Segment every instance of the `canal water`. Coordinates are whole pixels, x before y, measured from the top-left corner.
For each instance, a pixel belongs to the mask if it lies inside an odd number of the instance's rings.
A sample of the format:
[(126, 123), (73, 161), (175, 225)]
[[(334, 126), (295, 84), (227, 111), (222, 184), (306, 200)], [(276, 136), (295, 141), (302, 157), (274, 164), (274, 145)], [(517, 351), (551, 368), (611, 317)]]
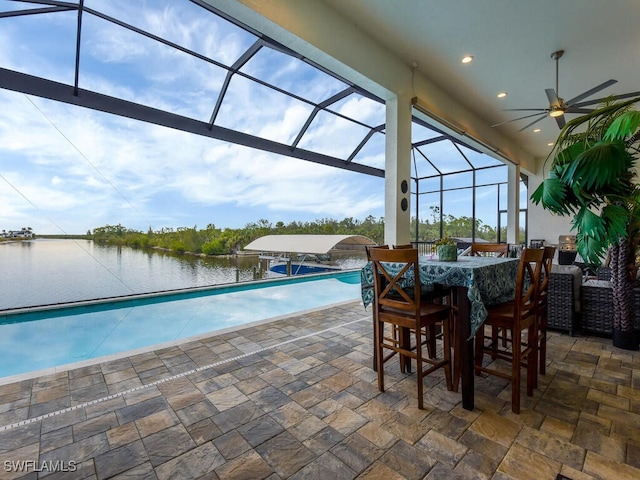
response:
[[(0, 310), (60, 303), (162, 291), (249, 281), (253, 280), (259, 261), (256, 256), (204, 257), (173, 254), (168, 252), (102, 245), (89, 240), (45, 239), (0, 244)], [(364, 264), (363, 256), (355, 254), (335, 260), (345, 268), (358, 268)]]

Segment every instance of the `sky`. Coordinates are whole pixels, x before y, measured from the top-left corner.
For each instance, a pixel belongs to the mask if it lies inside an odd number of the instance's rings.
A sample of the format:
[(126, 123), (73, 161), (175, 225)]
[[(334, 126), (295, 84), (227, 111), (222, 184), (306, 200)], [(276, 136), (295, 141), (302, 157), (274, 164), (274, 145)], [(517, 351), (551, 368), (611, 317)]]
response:
[(197, 226), (204, 229), (211, 222), (219, 228), (239, 228), (264, 218), (272, 222), (309, 221), (320, 218), (383, 216), (383, 180), (337, 169), (220, 142), (165, 128), (10, 92), (0, 91), (0, 224), (0, 229), (33, 228), (36, 233), (83, 233), (98, 226), (119, 224), (140, 230)]
[[(384, 179), (269, 153), (87, 109), (0, 89), (0, 231), (31, 227), (36, 234), (80, 234), (100, 226), (117, 224), (139, 230), (215, 225), (219, 228), (240, 228), (264, 218), (273, 223), (351, 217), (384, 217)], [(226, 71), (200, 61), (85, 13), (83, 29), (80, 87), (207, 121)], [(231, 63), (251, 45), (255, 38), (233, 26), (220, 23), (188, 1), (149, 0), (145, 2), (85, 0), (85, 6), (95, 8), (204, 55)], [(77, 12), (0, 18), (0, 66), (72, 85)], [(309, 105), (287, 98), (237, 77), (233, 80), (216, 124), (283, 142), (290, 143), (310, 113)], [(277, 85), (320, 101), (345, 87), (292, 58), (264, 50), (242, 70)], [(300, 147), (345, 158), (363, 138), (364, 128), (321, 116), (300, 143)], [(384, 120), (384, 107), (362, 97), (351, 97), (334, 108), (373, 126)], [(355, 160), (368, 165), (384, 169), (383, 136), (379, 135)], [(0, 0), (0, 11), (29, 8), (27, 4)], [(450, 205), (459, 203), (465, 215), (470, 213), (469, 198), (452, 196)]]

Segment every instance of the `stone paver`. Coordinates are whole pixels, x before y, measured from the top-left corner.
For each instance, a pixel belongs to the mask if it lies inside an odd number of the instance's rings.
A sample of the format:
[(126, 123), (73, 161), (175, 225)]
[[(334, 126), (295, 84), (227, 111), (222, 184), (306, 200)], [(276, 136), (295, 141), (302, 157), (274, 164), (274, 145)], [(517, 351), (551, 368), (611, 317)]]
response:
[(0, 470), (0, 478), (37, 478), (36, 473), (5, 468), (15, 462), (28, 460), (64, 467), (74, 466), (74, 471), (52, 473), (51, 478), (178, 479), (296, 479), (319, 478), (351, 479), (528, 478), (554, 478), (559, 472), (571, 478), (640, 478), (640, 353), (616, 350), (607, 339), (564, 335), (550, 331), (547, 375), (541, 378), (533, 399), (524, 396), (521, 416), (510, 413), (510, 385), (501, 379), (476, 377), (476, 408), (472, 413), (461, 408), (459, 394), (446, 391), (441, 374), (425, 378), (425, 410), (417, 410), (415, 375), (400, 374), (396, 358), (385, 366), (386, 393), (378, 392), (376, 374), (371, 369), (371, 313), (353, 302), (154, 351), (0, 386)]

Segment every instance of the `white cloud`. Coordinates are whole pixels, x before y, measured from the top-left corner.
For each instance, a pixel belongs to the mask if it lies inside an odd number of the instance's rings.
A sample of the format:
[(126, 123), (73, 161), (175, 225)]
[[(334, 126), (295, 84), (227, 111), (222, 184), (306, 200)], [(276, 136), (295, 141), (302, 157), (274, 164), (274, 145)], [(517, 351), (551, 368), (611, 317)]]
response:
[[(227, 223), (219, 227), (238, 227), (260, 218), (273, 217), (290, 219), (378, 215), (383, 214), (383, 180), (296, 159), (290, 158), (43, 99), (0, 90), (0, 229), (31, 225), (36, 232), (80, 233), (100, 225), (119, 223), (144, 230), (150, 225), (178, 226), (210, 223), (212, 212), (224, 212)], [(202, 62), (181, 54), (168, 59), (167, 51), (144, 42), (131, 42), (131, 33), (110, 34), (118, 30), (110, 28), (86, 37), (83, 54), (95, 64), (82, 70), (81, 87), (184, 114), (207, 118), (211, 114), (221, 78), (214, 67), (202, 68)], [(223, 113), (233, 125), (253, 134), (290, 143), (312, 110), (294, 99), (283, 102), (281, 94), (258, 92), (238, 76), (232, 83)], [(187, 12), (174, 7), (132, 18), (139, 9), (130, 2), (102, 2), (100, 8), (117, 17), (120, 9), (123, 17), (141, 27), (166, 35), (184, 46), (234, 61), (248, 45), (248, 39), (230, 29), (215, 29), (197, 19), (174, 21)], [(355, 141), (352, 128), (320, 118), (304, 138), (318, 147), (330, 141), (329, 151), (342, 152)], [(28, 31), (7, 35), (1, 30), (0, 40), (5, 47), (0, 52), (0, 66), (12, 68), (13, 64), (7, 53), (22, 37), (34, 34)], [(44, 68), (55, 78), (65, 69), (53, 61)], [(347, 111), (370, 108), (365, 104), (347, 102), (342, 108)], [(107, 77), (101, 69), (109, 64), (113, 69)], [(372, 163), (384, 162), (383, 156), (366, 160)], [(35, 52), (29, 51), (25, 57), (35, 62)], [(126, 68), (134, 75), (126, 78)]]

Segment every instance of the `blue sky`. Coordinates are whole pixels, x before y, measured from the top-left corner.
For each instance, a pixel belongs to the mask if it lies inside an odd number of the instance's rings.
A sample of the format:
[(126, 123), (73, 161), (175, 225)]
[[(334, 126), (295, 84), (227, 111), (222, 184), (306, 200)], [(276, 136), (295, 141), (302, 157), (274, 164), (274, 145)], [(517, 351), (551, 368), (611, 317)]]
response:
[[(251, 149), (124, 118), (0, 89), (0, 229), (33, 228), (36, 233), (83, 233), (98, 226), (119, 224), (139, 230), (214, 225), (236, 229), (264, 218), (274, 223), (348, 217), (384, 216), (384, 179), (378, 178)], [(84, 14), (80, 87), (207, 121), (226, 72), (91, 15)], [(143, 2), (86, 0), (84, 4), (204, 55), (231, 63), (251, 45), (255, 37), (218, 20), (190, 2), (161, 0)], [(0, 19), (0, 66), (69, 84), (73, 84), (76, 12), (49, 14)], [(285, 143), (291, 142), (310, 113), (310, 106), (263, 88), (252, 87), (247, 80), (235, 76), (216, 124)], [(316, 101), (324, 100), (345, 86), (295, 59), (264, 49), (244, 67), (243, 71)], [(298, 146), (345, 158), (363, 138), (365, 128), (321, 114)], [(349, 97), (334, 108), (375, 126), (384, 121), (384, 106), (361, 97)], [(379, 136), (355, 158), (358, 162), (384, 169), (383, 135)], [(451, 196), (450, 213), (470, 215), (469, 196)], [(0, 0), (0, 11), (30, 7), (26, 4)], [(431, 217), (425, 199), (421, 201), (421, 218)], [(491, 224), (496, 211), (491, 207), (486, 220)]]
[[(81, 233), (98, 226), (118, 223), (141, 230), (198, 225), (237, 228), (266, 217), (271, 222), (309, 221), (321, 218), (383, 216), (383, 179), (275, 155), (132, 120), (0, 89), (0, 230), (30, 226), (38, 233)], [(212, 72), (203, 72), (201, 66), (182, 58), (171, 64), (174, 53), (140, 37), (131, 42), (131, 33), (84, 15), (88, 26), (82, 60), (86, 77), (81, 79), (81, 86), (169, 110), (201, 117), (209, 116), (217, 91), (211, 87)], [(75, 13), (58, 13), (0, 20), (0, 66), (72, 84)], [(224, 38), (224, 54), (233, 59), (247, 48), (251, 40), (211, 27), (205, 35), (202, 10), (185, 1), (178, 10), (169, 2), (155, 1), (136, 22), (139, 26), (213, 55)], [(271, 98), (262, 92), (256, 115), (224, 118), (224, 122), (269, 136), (289, 136), (309, 114), (295, 104), (286, 110), (273, 107), (282, 117), (275, 119), (269, 116)], [(126, 13), (138, 2), (88, 2), (84, 3), (133, 22), (137, 12)], [(176, 81), (201, 97), (211, 94), (208, 103), (193, 102), (183, 96), (170, 94)], [(326, 125), (326, 136), (335, 139), (340, 126)], [(0, 10), (25, 8), (3, 0)], [(383, 167), (384, 158), (379, 155), (368, 162)], [(239, 112), (256, 108), (242, 103), (236, 105)], [(144, 98), (150, 88), (163, 93)], [(322, 136), (308, 138), (309, 142), (320, 142)], [(135, 69), (140, 62), (145, 62), (145, 69)], [(247, 88), (239, 82), (235, 89)]]

